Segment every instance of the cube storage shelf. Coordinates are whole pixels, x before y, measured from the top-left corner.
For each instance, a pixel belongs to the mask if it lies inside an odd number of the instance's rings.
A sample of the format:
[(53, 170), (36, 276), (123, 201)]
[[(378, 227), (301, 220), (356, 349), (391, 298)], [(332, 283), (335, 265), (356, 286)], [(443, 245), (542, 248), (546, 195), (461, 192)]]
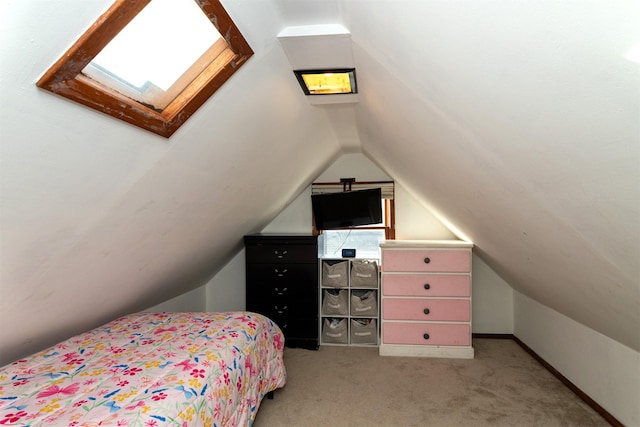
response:
[(319, 276), (320, 288), (319, 303), (320, 320), (319, 331), (321, 345), (378, 346), (380, 333), (380, 292), (379, 287), (380, 279), (378, 259), (338, 258), (323, 258), (319, 264)]

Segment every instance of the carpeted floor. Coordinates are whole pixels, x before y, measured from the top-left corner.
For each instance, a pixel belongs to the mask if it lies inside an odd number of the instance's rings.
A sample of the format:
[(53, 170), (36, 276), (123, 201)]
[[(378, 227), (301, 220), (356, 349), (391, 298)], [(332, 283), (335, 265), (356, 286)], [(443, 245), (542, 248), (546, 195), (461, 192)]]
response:
[(560, 382), (512, 340), (478, 339), (473, 341), (477, 357), (473, 360), (383, 357), (379, 356), (377, 348), (323, 346), (317, 351), (285, 348), (285, 363), (287, 370), (287, 385), (277, 391), (273, 400), (263, 399), (254, 426), (259, 427), (293, 426), (298, 427), (343, 427), (378, 426), (393, 427), (416, 426), (608, 426), (607, 422)]

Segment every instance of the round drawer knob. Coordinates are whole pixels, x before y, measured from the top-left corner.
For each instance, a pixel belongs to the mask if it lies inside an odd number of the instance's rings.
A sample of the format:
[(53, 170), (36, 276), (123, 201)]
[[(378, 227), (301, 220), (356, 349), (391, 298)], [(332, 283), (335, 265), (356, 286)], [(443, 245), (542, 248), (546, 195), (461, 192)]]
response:
[(427, 340), (430, 338), (430, 337), (428, 333), (424, 333), (423, 336), (424, 339)]
[(430, 289), (430, 285), (431, 284), (428, 283), (424, 284), (424, 288), (425, 290), (429, 290)]
[(427, 264), (429, 264), (431, 260), (430, 259), (429, 257), (425, 257), (424, 259), (424, 263)]
[(431, 311), (427, 308), (426, 307), (423, 311), (425, 315), (428, 315), (430, 312)]

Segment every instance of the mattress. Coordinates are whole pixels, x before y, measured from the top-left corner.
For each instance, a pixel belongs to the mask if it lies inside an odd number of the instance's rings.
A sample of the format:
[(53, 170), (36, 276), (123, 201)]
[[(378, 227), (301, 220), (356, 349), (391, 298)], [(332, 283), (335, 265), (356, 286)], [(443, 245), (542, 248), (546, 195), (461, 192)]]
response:
[(261, 401), (266, 394), (285, 385), (286, 377), (283, 356), (284, 337), (277, 325), (264, 316), (249, 312), (219, 312), (215, 313), (138, 313), (122, 317), (103, 326), (76, 336), (31, 356), (17, 361), (0, 369), (0, 425), (31, 426), (74, 426), (85, 427), (105, 425), (114, 426), (247, 426), (252, 424)]

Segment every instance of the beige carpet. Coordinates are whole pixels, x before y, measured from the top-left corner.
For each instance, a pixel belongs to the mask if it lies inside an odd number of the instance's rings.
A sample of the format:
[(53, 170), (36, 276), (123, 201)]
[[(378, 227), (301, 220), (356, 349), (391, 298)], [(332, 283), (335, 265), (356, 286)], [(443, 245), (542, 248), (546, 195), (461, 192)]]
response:
[(472, 360), (384, 357), (378, 356), (377, 348), (323, 346), (317, 351), (297, 349), (285, 349), (285, 363), (287, 370), (287, 385), (277, 391), (273, 400), (264, 399), (253, 426), (260, 427), (293, 426), (297, 427), (424, 426), (608, 426), (607, 422), (533, 359), (512, 340), (478, 339), (473, 341), (477, 357)]

